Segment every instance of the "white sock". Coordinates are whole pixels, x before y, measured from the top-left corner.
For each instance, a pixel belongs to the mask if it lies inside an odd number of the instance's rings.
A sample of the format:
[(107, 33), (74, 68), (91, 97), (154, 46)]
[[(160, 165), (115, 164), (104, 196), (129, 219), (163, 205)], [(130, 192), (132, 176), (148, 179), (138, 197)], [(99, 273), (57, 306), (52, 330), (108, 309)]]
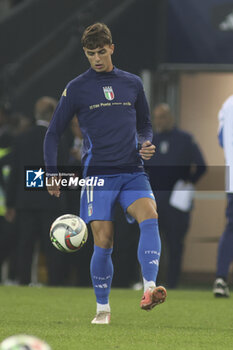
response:
[(97, 303), (97, 313), (100, 312), (104, 312), (102, 311), (106, 312), (110, 312), (110, 307), (109, 303), (107, 304), (101, 304)]
[(157, 286), (156, 285), (154, 281), (147, 281), (147, 280), (143, 278), (144, 289), (144, 293), (148, 288), (152, 288), (151, 287), (153, 288)]

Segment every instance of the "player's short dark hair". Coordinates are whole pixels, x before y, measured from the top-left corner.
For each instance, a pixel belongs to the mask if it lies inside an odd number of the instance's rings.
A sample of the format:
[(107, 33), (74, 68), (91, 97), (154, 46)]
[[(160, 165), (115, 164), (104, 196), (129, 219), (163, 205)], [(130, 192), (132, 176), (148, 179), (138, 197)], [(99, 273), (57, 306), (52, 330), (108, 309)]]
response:
[(91, 50), (95, 49), (99, 47), (101, 48), (106, 45), (111, 45), (112, 43), (112, 37), (110, 29), (103, 23), (99, 23), (99, 22), (94, 24), (87, 27), (84, 31), (81, 41), (82, 46)]

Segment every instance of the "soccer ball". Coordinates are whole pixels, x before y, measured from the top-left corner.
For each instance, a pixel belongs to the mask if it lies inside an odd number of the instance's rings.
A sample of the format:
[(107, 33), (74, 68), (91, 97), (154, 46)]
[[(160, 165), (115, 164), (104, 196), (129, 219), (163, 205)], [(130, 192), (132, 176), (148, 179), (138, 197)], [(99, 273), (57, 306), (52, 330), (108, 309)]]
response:
[(25, 335), (15, 335), (5, 339), (0, 345), (0, 350), (51, 350), (51, 348), (48, 344), (41, 340), (33, 336)]
[(75, 215), (71, 214), (66, 214), (59, 217), (55, 220), (51, 226), (50, 231), (50, 238), (53, 245), (59, 250), (63, 252), (74, 252), (80, 249), (85, 243), (87, 241), (88, 235), (87, 227), (84, 221), (79, 217)]

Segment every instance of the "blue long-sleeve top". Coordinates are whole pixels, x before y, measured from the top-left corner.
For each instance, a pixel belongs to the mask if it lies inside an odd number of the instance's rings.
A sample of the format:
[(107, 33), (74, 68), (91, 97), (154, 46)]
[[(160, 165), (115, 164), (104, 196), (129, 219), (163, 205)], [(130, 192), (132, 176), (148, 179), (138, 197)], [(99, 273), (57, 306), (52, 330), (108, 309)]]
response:
[(57, 150), (60, 137), (68, 124), (73, 117), (77, 115), (79, 123), (84, 139), (82, 157), (82, 164), (85, 170), (85, 175), (92, 175), (96, 172), (103, 174), (126, 172), (129, 168), (133, 171), (143, 171), (143, 162), (138, 151), (138, 144), (142, 144), (146, 140), (152, 141), (153, 135), (149, 112), (148, 104), (146, 100), (141, 79), (135, 75), (115, 68), (110, 72), (99, 73), (91, 68), (81, 75), (77, 77), (69, 83), (63, 93), (47, 131), (44, 143), (44, 155), (47, 172), (54, 172), (57, 165)]

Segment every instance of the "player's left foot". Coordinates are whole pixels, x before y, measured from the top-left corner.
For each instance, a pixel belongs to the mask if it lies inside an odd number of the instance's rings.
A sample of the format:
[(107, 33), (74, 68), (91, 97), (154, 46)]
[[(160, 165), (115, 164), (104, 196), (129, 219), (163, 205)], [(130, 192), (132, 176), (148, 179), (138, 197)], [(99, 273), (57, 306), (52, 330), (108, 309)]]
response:
[(91, 322), (93, 324), (109, 324), (110, 322), (111, 315), (110, 312), (102, 311), (100, 312), (98, 312), (95, 317)]
[(160, 286), (158, 287), (150, 288), (145, 291), (141, 300), (140, 305), (141, 309), (148, 311), (149, 311), (157, 305), (158, 305), (164, 302), (166, 298), (167, 294), (166, 290), (164, 287)]

